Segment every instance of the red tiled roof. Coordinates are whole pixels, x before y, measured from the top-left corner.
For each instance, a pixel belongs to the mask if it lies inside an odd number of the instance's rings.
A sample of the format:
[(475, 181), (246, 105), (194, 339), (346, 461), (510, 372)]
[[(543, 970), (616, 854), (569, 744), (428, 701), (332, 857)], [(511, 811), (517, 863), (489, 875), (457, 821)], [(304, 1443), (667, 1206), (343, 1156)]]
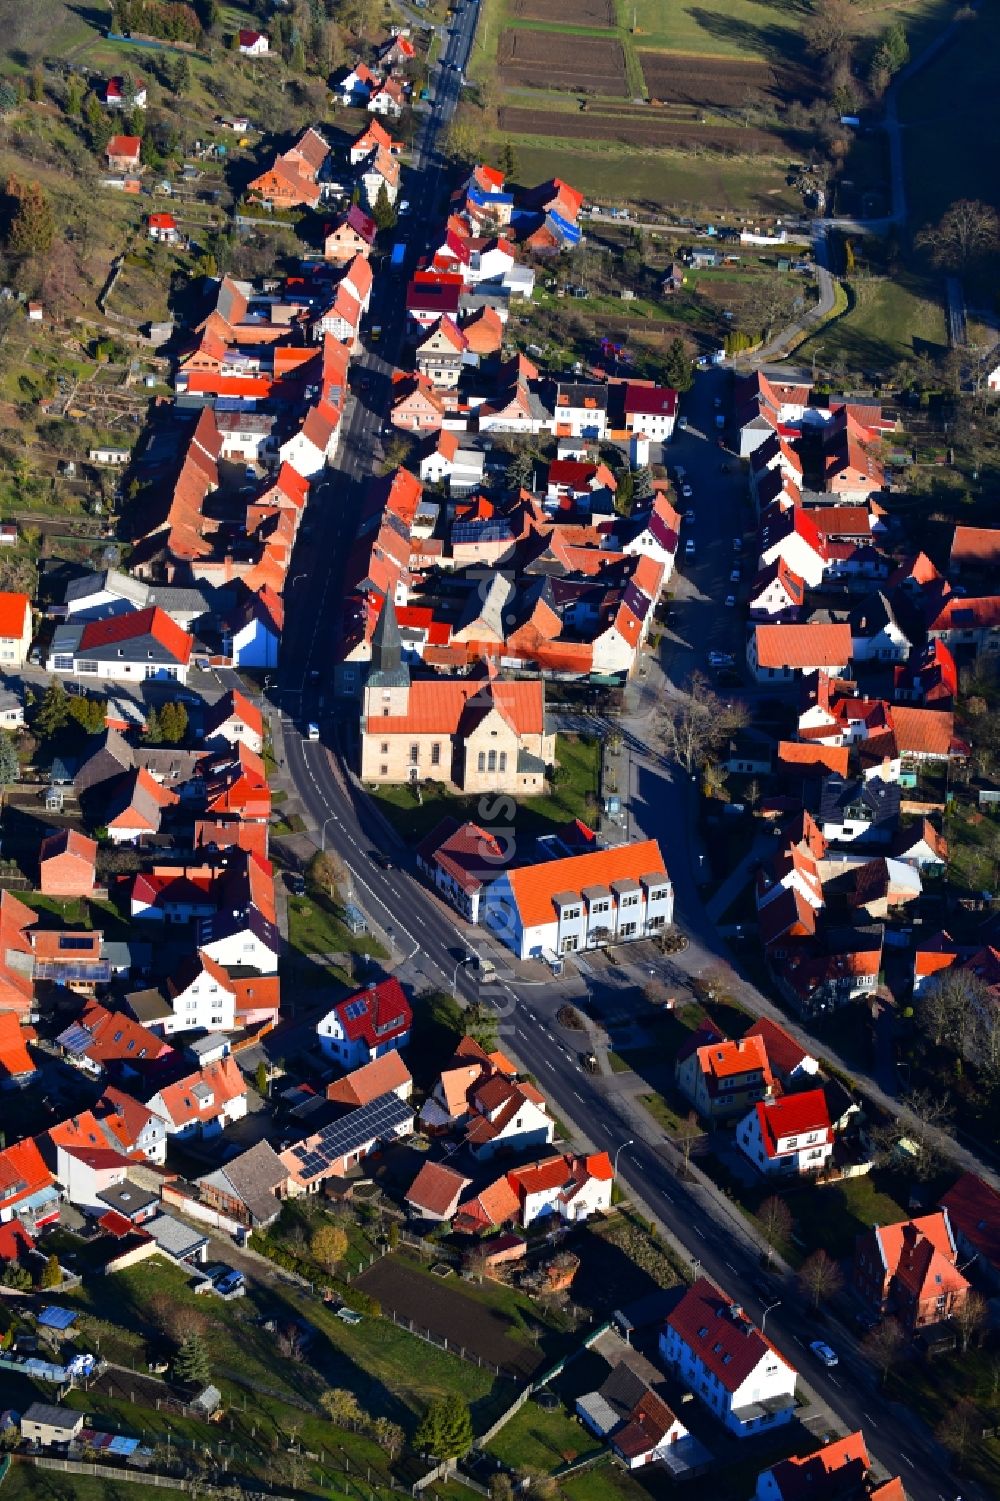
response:
[(782, 740), (778, 746), (778, 760), (786, 765), (802, 767), (818, 767), (843, 777), (847, 776), (849, 761), (849, 748), (797, 742)]
[(341, 1079), (330, 1084), (327, 1089), (327, 1099), (335, 1102), (355, 1106), (365, 1105), (385, 1094), (396, 1090), (412, 1082), (412, 1076), (398, 1051), (390, 1050), (382, 1056), (354, 1070)]
[[(393, 975), (365, 990), (359, 991), (348, 997), (334, 1008), (347, 1038), (352, 1041), (362, 1040), (371, 1048), (381, 1046), (405, 1034), (412, 1026), (412, 1010), (399, 982)], [(360, 1003), (364, 1005), (357, 1015), (347, 1015)]]
[(769, 1061), (780, 1073), (788, 1077), (806, 1059), (810, 1056), (802, 1047), (784, 1028), (767, 1018), (761, 1018), (745, 1032), (744, 1037), (757, 1036), (764, 1045)]
[(703, 1276), (689, 1288), (668, 1316), (666, 1322), (728, 1392), (735, 1393), (764, 1359), (772, 1356), (787, 1366), (784, 1359), (767, 1338), (740, 1312), (734, 1312), (737, 1305)]
[(407, 1202), (417, 1209), (438, 1216), (444, 1216), (469, 1184), (470, 1180), (446, 1165), (429, 1161), (424, 1163), (404, 1196)]
[(842, 667), (851, 661), (852, 641), (850, 625), (844, 624), (810, 624), (756, 625), (757, 661), (762, 668)]
[(0, 595), (0, 638), (9, 639), (20, 639), (24, 632), (26, 620), (30, 624), (31, 615), (29, 597), (25, 594), (2, 591)]
[(773, 1082), (767, 1054), (761, 1038), (748, 1034), (739, 1041), (726, 1040), (705, 1045), (698, 1049), (698, 1063), (701, 1073), (708, 1078), (710, 1088), (721, 1080), (745, 1073), (760, 1071), (767, 1086)]
[(1000, 568), (1000, 528), (993, 528), (957, 525), (954, 531), (950, 554), (950, 564), (955, 567), (971, 566)]
[(159, 607), (153, 606), (142, 610), (103, 620), (88, 622), (84, 628), (78, 649), (80, 653), (136, 640), (149, 635), (182, 665), (189, 661), (193, 644), (192, 637), (185, 632)]
[(0, 1077), (12, 1078), (33, 1073), (36, 1067), (27, 1049), (27, 1033), (21, 1025), (17, 1014), (10, 1011), (0, 1012)]
[(1000, 1268), (1000, 1193), (979, 1176), (966, 1171), (940, 1200), (941, 1207), (947, 1211), (953, 1226), (976, 1250), (983, 1260), (995, 1268)]
[(759, 1102), (755, 1107), (763, 1144), (770, 1158), (776, 1155), (779, 1141), (789, 1137), (797, 1137), (819, 1131), (823, 1132), (827, 1141), (831, 1139), (830, 1119), (825, 1094), (820, 1088), (797, 1094), (788, 1095), (771, 1102)]
[(858, 1431), (832, 1441), (807, 1455), (790, 1457), (775, 1464), (770, 1472), (782, 1501), (844, 1501), (845, 1496), (863, 1496), (863, 1481), (872, 1464), (862, 1434)]

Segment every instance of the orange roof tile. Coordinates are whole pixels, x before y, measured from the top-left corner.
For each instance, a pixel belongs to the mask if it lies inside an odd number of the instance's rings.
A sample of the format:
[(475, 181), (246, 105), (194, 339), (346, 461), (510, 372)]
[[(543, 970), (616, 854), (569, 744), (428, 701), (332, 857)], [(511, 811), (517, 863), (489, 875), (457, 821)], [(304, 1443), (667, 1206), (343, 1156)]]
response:
[(809, 624), (757, 625), (755, 632), (758, 665), (765, 668), (843, 667), (850, 662), (852, 653), (851, 626), (844, 624)]
[(356, 1106), (365, 1105), (387, 1093), (396, 1091), (412, 1082), (412, 1077), (398, 1050), (392, 1049), (380, 1057), (375, 1059), (329, 1085), (327, 1089), (328, 1100), (347, 1105)]
[(30, 625), (31, 614), (29, 597), (23, 593), (0, 592), (0, 637), (7, 639), (20, 639), (24, 632), (26, 622)]
[(27, 1049), (27, 1033), (20, 1023), (17, 1013), (9, 1012), (0, 1012), (0, 1074), (9, 1078), (34, 1073), (36, 1066)]
[(666, 880), (666, 869), (657, 841), (647, 840), (613, 848), (517, 868), (509, 872), (508, 877), (523, 925), (527, 927), (544, 926), (555, 919), (554, 895), (563, 892), (580, 892), (587, 886), (609, 885), (616, 880), (654, 876)]
[(816, 766), (843, 777), (847, 777), (849, 761), (849, 748), (796, 742), (782, 740), (778, 746), (778, 760), (786, 765), (807, 767)]

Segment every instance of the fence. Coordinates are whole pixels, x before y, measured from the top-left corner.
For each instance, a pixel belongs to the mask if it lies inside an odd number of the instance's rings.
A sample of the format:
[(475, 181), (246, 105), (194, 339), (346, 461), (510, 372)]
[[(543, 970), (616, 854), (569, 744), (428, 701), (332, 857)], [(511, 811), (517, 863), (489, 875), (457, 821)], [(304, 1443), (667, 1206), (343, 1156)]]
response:
[(432, 1331), (423, 1329), (404, 1315), (399, 1315), (393, 1310), (382, 1307), (382, 1316), (390, 1318), (394, 1324), (405, 1329), (417, 1337), (470, 1363), (494, 1373), (498, 1378), (516, 1381), (518, 1377), (517, 1373), (500, 1366), (459, 1345), (450, 1342), (446, 1336), (436, 1335)]
[[(16, 1457), (14, 1462), (30, 1464), (42, 1469), (101, 1478), (107, 1485), (112, 1481), (189, 1492), (191, 1488), (191, 1477), (177, 1477), (146, 1470), (131, 1471), (113, 1466), (55, 1457), (25, 1455)], [(289, 1493), (270, 1490), (265, 1482), (253, 1481), (258, 1495), (266, 1495), (274, 1501), (296, 1501)], [(199, 1480), (198, 1494), (228, 1496), (232, 1494), (232, 1485), (219, 1488)], [(248, 1497), (251, 1492), (243, 1491)]]

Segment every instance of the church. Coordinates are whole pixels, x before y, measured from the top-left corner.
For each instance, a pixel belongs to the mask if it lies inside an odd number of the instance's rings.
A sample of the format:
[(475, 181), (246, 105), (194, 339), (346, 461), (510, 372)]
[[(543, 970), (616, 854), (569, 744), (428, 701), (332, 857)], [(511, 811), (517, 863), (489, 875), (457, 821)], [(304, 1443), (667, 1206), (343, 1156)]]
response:
[(396, 784), (429, 780), (450, 784), (463, 793), (493, 791), (524, 795), (544, 791), (547, 767), (555, 760), (555, 734), (546, 725), (544, 685), (540, 679), (501, 681), (492, 662), (482, 666), (466, 677), (413, 679), (402, 655), (402, 644), (392, 597), (387, 596), (372, 638), (371, 666), (364, 689), (361, 724), (361, 777), (364, 782)]

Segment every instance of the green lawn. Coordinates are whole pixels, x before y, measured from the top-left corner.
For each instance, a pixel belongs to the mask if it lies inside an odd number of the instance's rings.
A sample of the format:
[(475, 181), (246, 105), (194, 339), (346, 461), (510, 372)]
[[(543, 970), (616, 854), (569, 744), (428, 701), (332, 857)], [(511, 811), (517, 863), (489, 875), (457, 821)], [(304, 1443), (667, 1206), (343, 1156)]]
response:
[(801, 1241), (806, 1252), (822, 1247), (836, 1259), (848, 1258), (853, 1252), (857, 1236), (873, 1226), (898, 1222), (907, 1218), (906, 1210), (890, 1190), (900, 1191), (890, 1174), (877, 1170), (870, 1174), (831, 1184), (819, 1184), (783, 1196), (794, 1220), (794, 1234)]
[(773, 4), (768, 0), (720, 0), (710, 8), (695, 0), (619, 0), (619, 10), (624, 13), (624, 24), (631, 28), (632, 12), (636, 15), (635, 42), (642, 47), (686, 53), (757, 57), (769, 61), (798, 56), (802, 48), (802, 27), (809, 8), (802, 3)]
[[(938, 1428), (944, 1416), (964, 1402), (973, 1402), (981, 1415), (982, 1426), (1000, 1428), (1000, 1395), (995, 1376), (996, 1353), (973, 1348), (963, 1354), (958, 1352), (937, 1357), (932, 1361), (918, 1358), (905, 1362), (890, 1374), (887, 1396), (916, 1409), (932, 1429)], [(986, 1495), (1000, 1494), (1000, 1437), (972, 1442), (960, 1468), (971, 1482), (977, 1482)]]
[(684, 1118), (670, 1107), (663, 1095), (656, 1093), (648, 1093), (640, 1096), (641, 1103), (667, 1134), (673, 1134), (678, 1130)]
[(290, 897), (288, 903), (289, 942), (291, 947), (305, 954), (356, 953), (382, 959), (387, 958), (386, 949), (369, 933), (354, 934), (344, 924), (340, 917), (341, 908), (322, 893), (315, 892), (312, 896)]
[(590, 1453), (599, 1446), (595, 1439), (563, 1404), (551, 1411), (543, 1409), (530, 1398), (490, 1442), (488, 1452), (502, 1463), (516, 1469), (522, 1466), (529, 1466), (547, 1474), (568, 1462)]
[(38, 1468), (26, 1462), (15, 1461), (2, 1487), (3, 1501), (163, 1501), (164, 1496), (179, 1494), (156, 1486), (116, 1479), (113, 1472), (106, 1477), (77, 1475)]
[[(555, 787), (544, 795), (525, 798), (518, 803), (513, 825), (514, 833), (530, 838), (577, 817), (591, 823), (595, 817), (600, 765), (600, 743), (595, 739), (571, 735), (558, 735), (556, 745), (556, 760), (560, 769)], [(374, 796), (403, 839), (411, 845), (419, 841), (447, 816), (463, 819), (483, 820), (482, 796), (464, 797), (451, 794), (442, 786), (432, 784), (418, 790), (408, 785), (372, 789)]]
[(853, 304), (843, 316), (825, 326), (796, 350), (796, 358), (806, 364), (815, 359), (819, 368), (841, 358), (851, 370), (884, 370), (921, 351), (935, 357), (947, 351), (947, 339), (943, 306), (939, 298), (940, 282), (935, 278), (927, 281), (907, 272), (897, 272), (893, 279), (881, 278), (857, 282), (852, 288)]

